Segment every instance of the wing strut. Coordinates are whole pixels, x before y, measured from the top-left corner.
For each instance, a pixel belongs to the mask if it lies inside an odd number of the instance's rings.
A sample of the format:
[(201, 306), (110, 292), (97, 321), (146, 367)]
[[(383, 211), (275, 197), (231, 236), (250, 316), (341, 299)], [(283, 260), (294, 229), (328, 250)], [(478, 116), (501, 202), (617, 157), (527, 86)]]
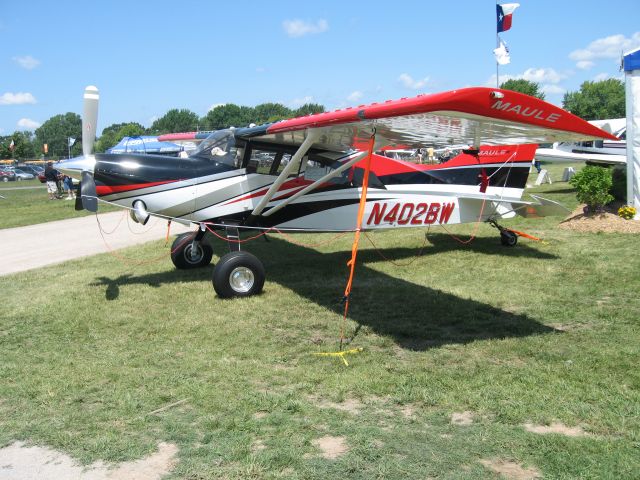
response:
[(285, 182), (289, 175), (298, 165), (303, 156), (305, 155), (315, 141), (321, 136), (321, 129), (307, 129), (307, 134), (305, 139), (296, 152), (261, 200), (251, 213), (252, 217), (260, 215), (267, 204), (277, 192), (281, 185)]
[(278, 211), (305, 194), (332, 178), (341, 174), (345, 170), (349, 168), (362, 159), (368, 152), (357, 152), (350, 155), (352, 158), (338, 168), (329, 173), (282, 202), (264, 213), (264, 218)]

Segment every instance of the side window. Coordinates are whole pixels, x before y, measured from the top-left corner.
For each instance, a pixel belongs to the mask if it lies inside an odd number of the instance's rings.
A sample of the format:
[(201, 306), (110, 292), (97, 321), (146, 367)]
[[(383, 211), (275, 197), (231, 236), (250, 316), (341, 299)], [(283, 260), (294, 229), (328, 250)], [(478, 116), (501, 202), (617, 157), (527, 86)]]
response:
[(251, 157), (249, 161), (249, 168), (253, 167), (257, 173), (261, 174), (278, 176), (291, 159), (291, 155), (287, 153), (269, 151), (257, 149), (253, 149), (251, 152)]

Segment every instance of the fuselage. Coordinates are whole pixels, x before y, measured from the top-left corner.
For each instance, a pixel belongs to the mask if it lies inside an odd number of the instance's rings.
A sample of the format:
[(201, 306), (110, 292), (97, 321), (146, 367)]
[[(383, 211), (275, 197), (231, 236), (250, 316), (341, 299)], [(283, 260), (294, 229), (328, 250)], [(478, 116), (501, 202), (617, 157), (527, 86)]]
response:
[[(293, 150), (271, 145), (245, 145), (233, 164), (199, 156), (184, 159), (143, 155), (97, 155), (94, 170), (97, 193), (100, 199), (129, 208), (137, 201), (142, 201), (148, 213), (187, 222), (233, 223), (286, 230), (341, 231), (354, 229), (360, 200), (365, 164), (363, 160), (292, 201), (291, 197), (339, 167), (348, 155), (334, 152), (310, 152), (308, 160), (289, 176), (268, 203), (261, 215), (255, 217), (250, 215), (275, 181)], [(445, 163), (433, 165), (422, 165), (373, 154), (363, 229), (388, 228), (463, 223), (485, 219), (496, 214), (497, 202), (517, 201), (521, 199), (536, 145), (482, 147), (477, 155), (462, 153)], [(291, 202), (279, 210), (275, 208), (282, 202)]]

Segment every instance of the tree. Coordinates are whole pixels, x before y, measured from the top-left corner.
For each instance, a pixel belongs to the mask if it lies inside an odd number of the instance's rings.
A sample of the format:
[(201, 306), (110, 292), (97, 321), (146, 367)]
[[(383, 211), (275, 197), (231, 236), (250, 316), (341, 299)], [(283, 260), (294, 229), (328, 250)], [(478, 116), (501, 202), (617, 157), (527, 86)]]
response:
[(77, 113), (67, 112), (69, 113), (56, 115), (45, 122), (42, 126), (35, 130), (35, 147), (38, 152), (43, 152), (42, 148), (44, 144), (48, 144), (48, 155), (52, 156), (65, 157), (68, 155), (68, 137), (77, 139), (71, 150), (71, 155), (76, 156), (80, 154), (82, 150), (81, 142), (82, 132), (82, 123), (81, 118)]
[(564, 95), (563, 102), (563, 108), (580, 117), (586, 120), (595, 120), (625, 117), (625, 90), (623, 82), (617, 79), (608, 79), (600, 82), (585, 81), (581, 86), (579, 92), (569, 92)]
[(264, 103), (253, 108), (252, 123), (259, 124), (269, 123), (284, 119), (291, 118), (293, 113), (290, 109), (283, 105), (278, 103)]
[(217, 130), (232, 127), (243, 127), (255, 122), (253, 121), (254, 113), (254, 109), (246, 106), (239, 106), (235, 104), (220, 105), (209, 111), (201, 120), (202, 127), (206, 130)]
[(321, 113), (325, 112), (325, 107), (320, 104), (308, 103), (303, 105), (293, 112), (295, 117), (306, 116), (304, 115), (312, 114)]
[(154, 134), (171, 133), (176, 133), (194, 131), (198, 129), (199, 118), (195, 113), (187, 109), (171, 109), (162, 117), (154, 121), (150, 129)]
[(538, 83), (523, 79), (509, 79), (501, 84), (500, 88), (504, 89), (518, 92), (538, 98), (544, 100), (546, 95), (542, 92)]
[(146, 129), (141, 124), (134, 122), (129, 123), (125, 123), (113, 124), (103, 130), (102, 134), (96, 143), (95, 151), (99, 153), (103, 152), (115, 145), (125, 136), (138, 136), (146, 134)]

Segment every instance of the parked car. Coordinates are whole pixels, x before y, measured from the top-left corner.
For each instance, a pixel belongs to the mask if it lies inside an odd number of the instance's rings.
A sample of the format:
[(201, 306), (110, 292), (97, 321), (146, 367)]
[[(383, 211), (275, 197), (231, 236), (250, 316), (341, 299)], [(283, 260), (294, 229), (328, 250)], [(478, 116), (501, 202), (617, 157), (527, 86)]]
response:
[(33, 175), (33, 177), (37, 177), (39, 174), (45, 172), (43, 168), (30, 165), (19, 165), (16, 167), (26, 173)]
[(30, 180), (34, 178), (34, 175), (26, 172), (21, 169), (15, 168), (14, 172), (16, 176), (16, 180), (20, 181), (25, 180)]
[(16, 173), (10, 170), (0, 169), (0, 180), (4, 182), (13, 181), (17, 180), (16, 179)]

